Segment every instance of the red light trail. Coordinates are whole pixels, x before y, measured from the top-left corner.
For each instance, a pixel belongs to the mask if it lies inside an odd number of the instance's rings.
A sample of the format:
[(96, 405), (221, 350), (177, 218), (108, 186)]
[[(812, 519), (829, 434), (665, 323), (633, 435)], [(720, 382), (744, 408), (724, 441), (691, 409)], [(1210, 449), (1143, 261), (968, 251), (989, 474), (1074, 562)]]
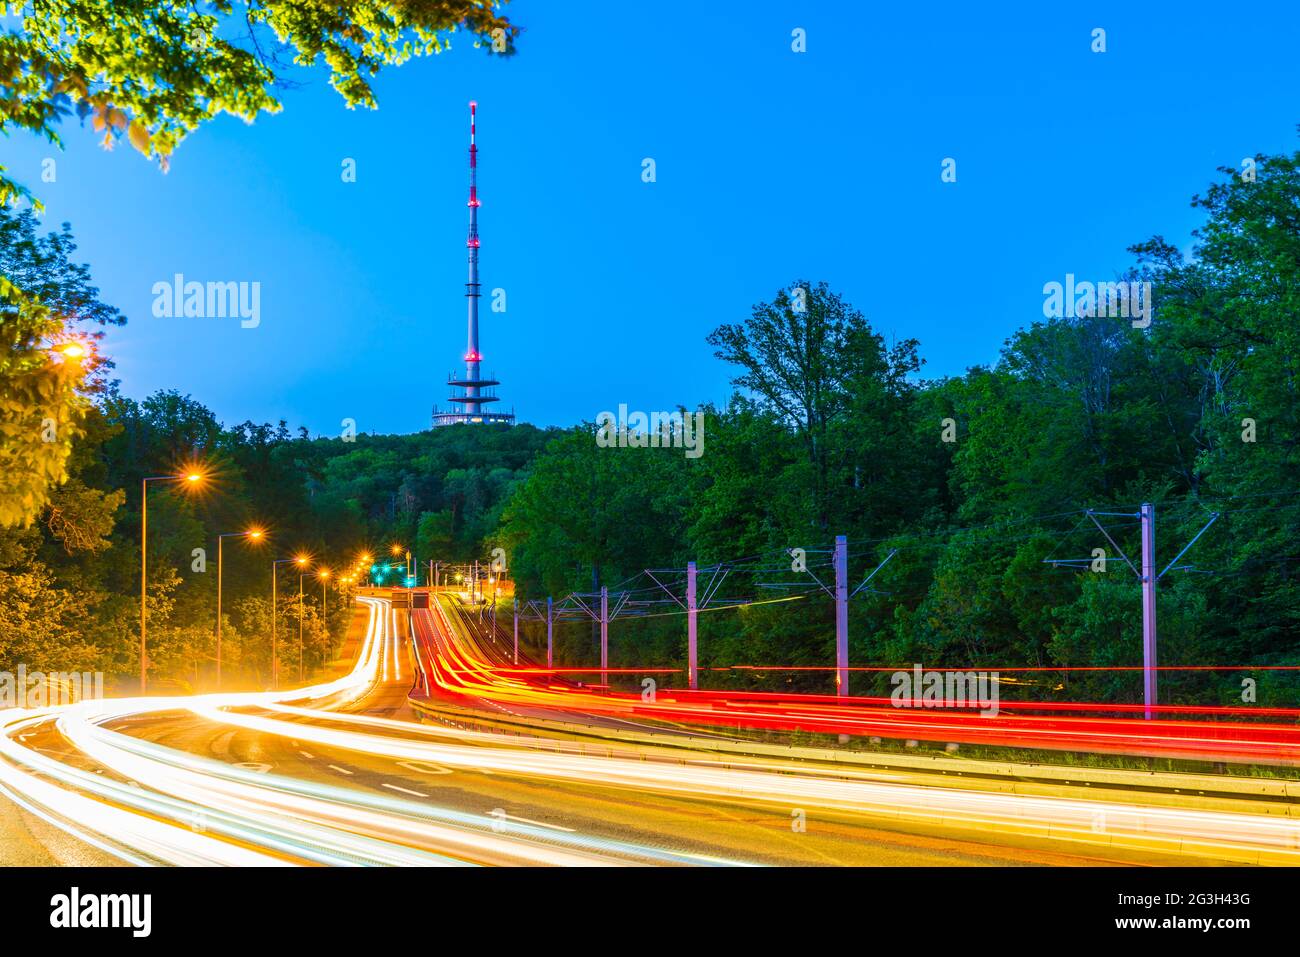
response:
[[(802, 732), (913, 741), (954, 742), (993, 747), (1098, 752), (1216, 762), (1231, 761), (1283, 765), (1300, 765), (1300, 708), (1264, 708), (1211, 705), (1161, 705), (1153, 710), (1171, 719), (1153, 722), (1121, 715), (1143, 713), (1143, 704), (1001, 701), (997, 705), (1002, 712), (1037, 712), (988, 716), (912, 700), (897, 708), (889, 698), (857, 697), (847, 700), (833, 695), (658, 689), (653, 700), (592, 684), (578, 685), (556, 683), (561, 675), (595, 673), (596, 669), (554, 669), (513, 667), (487, 659), (485, 650), (461, 638), (440, 605), (416, 612), (414, 622), (423, 693), (430, 697), (467, 698), (578, 715), (658, 721), (665, 724), (780, 732)], [(609, 669), (618, 674), (681, 674), (679, 669)], [(1122, 668), (1073, 669), (1021, 668), (1007, 671), (1142, 670)], [(1200, 667), (1191, 670), (1238, 670), (1237, 666)], [(1273, 719), (1268, 721), (1227, 720), (1245, 717)], [(1297, 670), (1292, 666), (1270, 666), (1269, 670)], [(865, 668), (856, 670), (881, 672), (899, 669)], [(1189, 720), (1196, 715), (1223, 720)]]

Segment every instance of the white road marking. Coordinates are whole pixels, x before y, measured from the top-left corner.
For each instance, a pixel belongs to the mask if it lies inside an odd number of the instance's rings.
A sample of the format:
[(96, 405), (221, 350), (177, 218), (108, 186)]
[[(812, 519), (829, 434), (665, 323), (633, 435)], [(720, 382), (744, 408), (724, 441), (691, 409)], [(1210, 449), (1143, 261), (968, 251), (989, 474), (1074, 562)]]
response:
[(340, 773), (351, 776), (354, 772), (338, 766), (331, 764), (328, 767)]
[(314, 760), (314, 756), (306, 751), (299, 750), (299, 754), (304, 758), (310, 760)]
[(446, 768), (429, 762), (417, 761), (406, 762), (401, 760), (398, 765), (419, 773), (435, 775), (449, 774), (453, 773), (452, 769)]
[(428, 796), (422, 793), (385, 782), (382, 782), (381, 786), (410, 795), (423, 798)]
[(499, 815), (508, 819), (523, 823), (527, 823), (532, 825), (556, 830), (569, 833), (575, 833), (575, 829), (547, 823), (512, 815), (507, 813)]

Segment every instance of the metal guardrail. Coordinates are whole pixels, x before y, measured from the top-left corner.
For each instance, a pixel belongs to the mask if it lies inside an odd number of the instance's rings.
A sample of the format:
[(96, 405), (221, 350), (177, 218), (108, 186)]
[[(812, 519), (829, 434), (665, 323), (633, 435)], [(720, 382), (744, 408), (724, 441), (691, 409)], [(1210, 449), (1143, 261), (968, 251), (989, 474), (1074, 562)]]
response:
[(1278, 801), (1275, 810), (1280, 816), (1300, 817), (1300, 804), (1295, 803), (1300, 797), (1300, 780), (1123, 769), (1074, 767), (1046, 764), (1030, 764), (880, 752), (871, 753), (715, 739), (663, 732), (607, 732), (594, 726), (534, 718), (517, 720), (409, 698), (413, 710), (433, 716), (444, 715), (490, 727), (544, 729), (580, 737), (659, 747), (707, 751), (741, 757), (767, 757), (844, 767), (905, 770), (980, 779), (983, 787), (991, 779), (1008, 783), (1002, 790), (1017, 792), (1016, 784), (1042, 783), (1122, 788), (1244, 800)]

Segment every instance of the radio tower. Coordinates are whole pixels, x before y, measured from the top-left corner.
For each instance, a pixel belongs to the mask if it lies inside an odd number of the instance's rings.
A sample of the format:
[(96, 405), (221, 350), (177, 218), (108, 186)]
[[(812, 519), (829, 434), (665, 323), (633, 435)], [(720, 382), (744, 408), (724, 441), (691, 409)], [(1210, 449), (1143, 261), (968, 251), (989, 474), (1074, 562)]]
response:
[(513, 424), (514, 413), (484, 411), (483, 406), (500, 400), (494, 390), (500, 381), (482, 378), (480, 373), (482, 357), (479, 351), (479, 331), (478, 308), (480, 289), (478, 268), (479, 248), (477, 213), (480, 204), (476, 188), (476, 161), (475, 126), (476, 102), (470, 101), (469, 183), (468, 274), (466, 293), (468, 308), (468, 345), (465, 357), (466, 369), (464, 378), (458, 379), (449, 374), (448, 385), (455, 390), (449, 398), (455, 411), (439, 413), (435, 407), (433, 413), (433, 426), (439, 426), (463, 423)]

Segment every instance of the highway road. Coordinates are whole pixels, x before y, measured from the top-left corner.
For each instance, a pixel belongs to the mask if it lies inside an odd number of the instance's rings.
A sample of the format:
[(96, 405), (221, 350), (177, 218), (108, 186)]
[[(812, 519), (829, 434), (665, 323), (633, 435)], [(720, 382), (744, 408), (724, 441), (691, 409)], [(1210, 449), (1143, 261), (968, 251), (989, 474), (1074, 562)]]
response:
[[(687, 727), (668, 745), (633, 738), (651, 726), (630, 712), (583, 716), (597, 737), (557, 733), (544, 726), (553, 717), (576, 720), (567, 700), (574, 690), (547, 677), (561, 707), (539, 694), (536, 676), (501, 675), (502, 659), (449, 603), (407, 616), (384, 599), (363, 598), (346, 653), (350, 667), (304, 690), (116, 700), (51, 709), (0, 712), (0, 859), (3, 863), (293, 865), (971, 865), (1129, 863), (1300, 863), (1300, 821), (1290, 814), (1295, 802), (1207, 798), (1050, 782), (959, 779), (908, 768), (847, 767), (764, 755), (721, 755), (687, 739), (709, 740)], [(415, 686), (415, 702), (539, 724), (538, 730), (487, 730), (476, 720), (418, 718), (407, 696)]]

